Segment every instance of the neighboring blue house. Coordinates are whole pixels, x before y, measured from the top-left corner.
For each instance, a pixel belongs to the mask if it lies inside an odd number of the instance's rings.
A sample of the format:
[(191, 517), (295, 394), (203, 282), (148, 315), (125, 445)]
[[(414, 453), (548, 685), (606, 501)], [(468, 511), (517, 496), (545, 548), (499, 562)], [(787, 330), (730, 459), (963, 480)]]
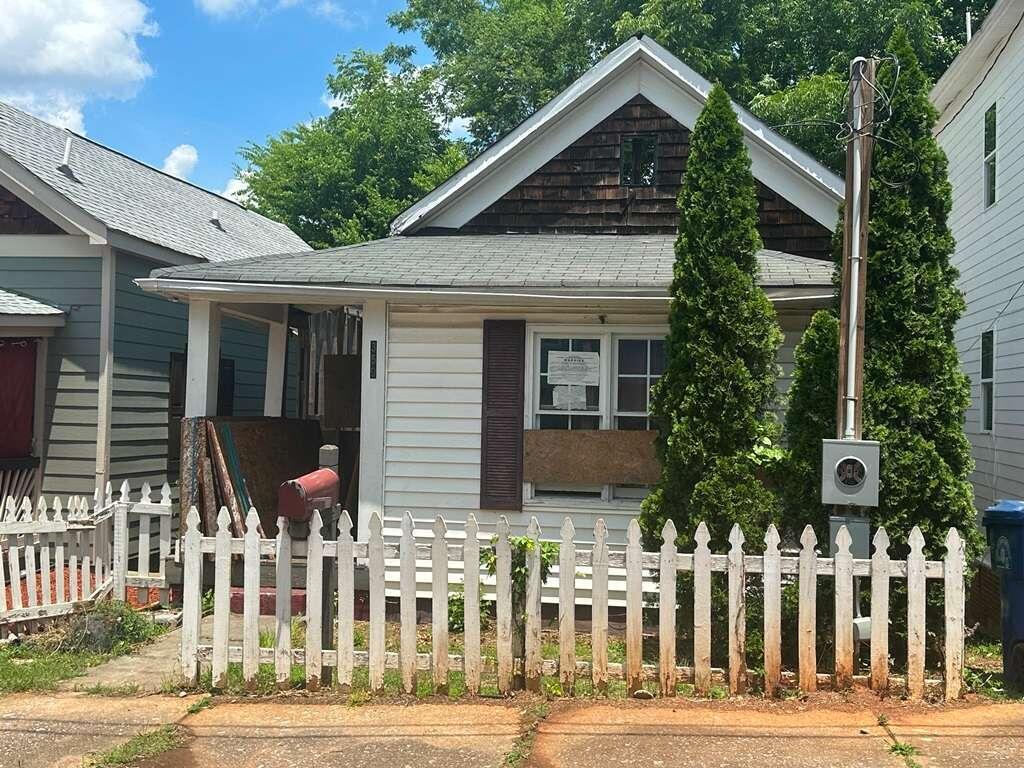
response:
[[(310, 247), (289, 229), (231, 201), (155, 169), (79, 135), (59, 129), (0, 102), (0, 358), (0, 496), (15, 492), (55, 494), (88, 494), (108, 480), (159, 483), (176, 472), (178, 438), (176, 424), (184, 409), (187, 307), (141, 291), (133, 282), (156, 268), (306, 250)], [(259, 315), (241, 306), (222, 305), (219, 413), (241, 416), (283, 415), (295, 412), (297, 357), (285, 314)]]

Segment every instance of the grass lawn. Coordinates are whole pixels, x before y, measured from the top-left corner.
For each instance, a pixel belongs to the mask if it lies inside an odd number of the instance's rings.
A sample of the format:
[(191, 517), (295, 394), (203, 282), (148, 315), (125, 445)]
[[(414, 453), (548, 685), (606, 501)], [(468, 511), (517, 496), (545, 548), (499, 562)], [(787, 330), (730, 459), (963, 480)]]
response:
[(1024, 692), (1007, 689), (1003, 683), (1002, 664), (1002, 646), (1000, 642), (981, 637), (970, 637), (965, 644), (965, 684), (969, 690), (981, 696), (998, 701), (1005, 700), (1018, 700), (1024, 698)]
[[(90, 611), (53, 624), (45, 631), (27, 636), (21, 644), (0, 648), (0, 694), (34, 691), (53, 691), (60, 681), (82, 675), (91, 667), (118, 656), (125, 655), (165, 631), (145, 616), (120, 603), (105, 602)], [(121, 695), (107, 690), (91, 691), (103, 695)]]

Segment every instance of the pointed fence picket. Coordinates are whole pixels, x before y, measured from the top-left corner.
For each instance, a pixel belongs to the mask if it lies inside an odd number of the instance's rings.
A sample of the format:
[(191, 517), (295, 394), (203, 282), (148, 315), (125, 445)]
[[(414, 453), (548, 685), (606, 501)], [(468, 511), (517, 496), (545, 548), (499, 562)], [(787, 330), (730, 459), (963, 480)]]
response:
[[(674, 696), (679, 683), (692, 683), (698, 693), (708, 694), (716, 683), (727, 682), (731, 693), (740, 694), (759, 682), (767, 694), (776, 695), (784, 685), (845, 687), (859, 680), (886, 691), (892, 678), (888, 653), (888, 595), (893, 580), (905, 580), (909, 596), (906, 689), (910, 697), (923, 697), (929, 685), (941, 684), (948, 699), (962, 695), (964, 546), (956, 530), (946, 536), (944, 561), (926, 561), (921, 531), (911, 531), (907, 561), (891, 560), (885, 530), (877, 531), (871, 560), (853, 558), (847, 529), (838, 532), (835, 558), (819, 557), (814, 531), (804, 530), (797, 554), (781, 551), (778, 531), (769, 527), (761, 554), (745, 554), (743, 533), (734, 526), (726, 554), (712, 553), (710, 531), (703, 523), (696, 529), (692, 554), (678, 551), (679, 534), (670, 522), (663, 527), (659, 552), (644, 552), (638, 522), (631, 521), (625, 550), (610, 551), (605, 523), (599, 519), (585, 544), (569, 518), (558, 531), (558, 659), (541, 658), (542, 530), (534, 518), (528, 525), (525, 552), (525, 591), (517, 608), (513, 595), (513, 548), (507, 519), (500, 518), (493, 536), (483, 532), (474, 517), (467, 522), (468, 539), (451, 538), (444, 520), (436, 517), (430, 529), (417, 529), (411, 514), (404, 517), (399, 542), (384, 541), (380, 516), (370, 516), (367, 541), (352, 541), (350, 517), (341, 510), (338, 540), (323, 540), (321, 513), (314, 515), (308, 539), (291, 538), (286, 520), (280, 520), (276, 539), (260, 539), (255, 509), (248, 514), (244, 539), (232, 539), (229, 512), (222, 510), (216, 536), (203, 536), (195, 509), (187, 514), (183, 546), (184, 588), (182, 672), (187, 682), (197, 680), (200, 664), (212, 663), (214, 684), (224, 684), (230, 663), (241, 662), (243, 679), (254, 684), (260, 664), (274, 664), (279, 685), (291, 685), (293, 665), (304, 665), (306, 685), (313, 689), (329, 678), (324, 669), (337, 668), (336, 685), (351, 688), (354, 667), (367, 667), (370, 690), (383, 691), (386, 669), (400, 669), (401, 689), (414, 692), (418, 672), (429, 671), (433, 691), (447, 693), (453, 672), (464, 672), (469, 694), (479, 694), (482, 678), (490, 675), (500, 693), (509, 693), (518, 673), (528, 689), (539, 690), (544, 676), (556, 676), (565, 695), (574, 695), (582, 674), (597, 695), (607, 691), (609, 679), (623, 679), (631, 692), (656, 679), (661, 696)], [(925, 587), (939, 581), (944, 588), (946, 661), (942, 681), (924, 679)], [(834, 675), (816, 672), (816, 590), (821, 579), (834, 581), (838, 624), (832, 644), (835, 651)], [(859, 674), (852, 630), (854, 578), (871, 577), (873, 616), (870, 679)], [(626, 582), (625, 663), (609, 663), (608, 568), (624, 568)], [(479, 576), (484, 546), (493, 554), (496, 631), (494, 656), (481, 657)], [(746, 670), (746, 616), (753, 594), (750, 575), (761, 577), (764, 621), (763, 681)], [(712, 667), (712, 573), (724, 574), (728, 582), (728, 672)], [(781, 595), (785, 584), (799, 590), (798, 667), (795, 673), (782, 670)], [(258, 648), (259, 571), (262, 563), (274, 569), (277, 587), (275, 647)], [(416, 586), (410, 575), (429, 562), (432, 587), (432, 641), (429, 653), (416, 652)], [(398, 653), (387, 652), (385, 645), (385, 560), (402, 563)], [(691, 638), (693, 666), (678, 666), (678, 573), (692, 574), (694, 624)], [(576, 658), (577, 581), (583, 570), (590, 576), (592, 659)], [(234, 557), (244, 561), (242, 646), (231, 645), (227, 591)], [(644, 583), (659, 588), (657, 664), (644, 664)], [(470, 578), (462, 580), (464, 656), (452, 653), (447, 620), (456, 565)], [(369, 580), (369, 627), (364, 648), (355, 649), (354, 570), (366, 566)], [(291, 647), (291, 591), (294, 567), (304, 568), (306, 639), (304, 647)], [(201, 638), (200, 621), (203, 562), (214, 560), (213, 639)], [(337, 592), (336, 632), (321, 635), (321, 609), (334, 595), (322, 595), (323, 575), (337, 572), (326, 589)], [(515, 613), (521, 610), (525, 640), (522, 659), (514, 658)], [(88, 559), (89, 550), (73, 549), (70, 568)], [(24, 563), (21, 548), (8, 550), (8, 563)]]

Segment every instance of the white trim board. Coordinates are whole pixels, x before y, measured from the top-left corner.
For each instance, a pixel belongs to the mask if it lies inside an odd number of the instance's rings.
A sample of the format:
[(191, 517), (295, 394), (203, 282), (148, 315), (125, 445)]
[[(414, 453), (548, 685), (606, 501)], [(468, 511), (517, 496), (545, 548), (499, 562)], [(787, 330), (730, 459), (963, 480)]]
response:
[[(463, 225), (634, 96), (642, 95), (691, 129), (711, 89), (710, 83), (650, 38), (635, 37), (621, 45), (569, 87), (432, 192), (397, 217), (392, 225), (392, 234), (410, 234), (424, 227), (456, 229)], [(838, 205), (843, 199), (843, 180), (770, 129), (767, 125), (734, 103), (751, 154), (754, 176), (829, 229), (835, 230), (838, 219)]]

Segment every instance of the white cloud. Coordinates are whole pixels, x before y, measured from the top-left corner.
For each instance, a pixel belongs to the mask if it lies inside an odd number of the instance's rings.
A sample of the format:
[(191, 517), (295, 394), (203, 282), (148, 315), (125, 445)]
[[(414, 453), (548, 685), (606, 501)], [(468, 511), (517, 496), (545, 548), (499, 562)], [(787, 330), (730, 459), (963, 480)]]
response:
[(158, 27), (149, 17), (150, 9), (139, 0), (18, 0), (3, 3), (3, 22), (0, 29), (0, 99), (57, 124), (80, 132), (84, 131), (82, 109), (89, 100), (109, 98), (130, 99), (152, 72), (139, 47), (139, 38), (157, 35)]
[(249, 184), (243, 179), (237, 177), (228, 180), (224, 189), (219, 193), (238, 202), (243, 203), (247, 200), (249, 193)]
[(182, 179), (187, 179), (198, 162), (199, 157), (196, 148), (189, 144), (180, 144), (172, 149), (163, 161), (162, 170), (167, 173)]
[(455, 138), (460, 139), (469, 137), (470, 118), (466, 117), (455, 117), (447, 125), (447, 132)]
[(315, 15), (341, 27), (348, 28), (354, 27), (360, 21), (360, 17), (348, 10), (340, 3), (333, 0), (320, 0), (313, 6), (312, 10)]
[(239, 12), (252, 4), (251, 0), (195, 0), (197, 6), (204, 12), (212, 16), (219, 17), (225, 17)]
[(334, 95), (329, 92), (326, 92), (321, 95), (321, 103), (329, 109), (331, 110), (345, 107), (347, 103), (343, 98)]

